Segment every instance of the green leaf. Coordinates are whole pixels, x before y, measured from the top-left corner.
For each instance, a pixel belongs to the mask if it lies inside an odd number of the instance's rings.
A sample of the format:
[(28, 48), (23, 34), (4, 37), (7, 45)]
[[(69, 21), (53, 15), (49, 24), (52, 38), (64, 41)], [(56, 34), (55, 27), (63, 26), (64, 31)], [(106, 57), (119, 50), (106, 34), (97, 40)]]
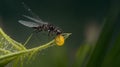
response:
[[(94, 67), (92, 66), (96, 67), (100, 67), (103, 66), (102, 67), (107, 64), (103, 64), (102, 66), (102, 64), (104, 60), (106, 57), (105, 57), (107, 54), (107, 50), (110, 48), (108, 47), (112, 44), (110, 44), (112, 40), (113, 35), (114, 31), (113, 33), (115, 26), (116, 22), (116, 18), (117, 19), (120, 12), (120, 7), (119, 9), (120, 3), (119, 5), (120, 2), (118, 1), (114, 1), (112, 2), (111, 0), (112, 5), (111, 3), (112, 6), (110, 8), (110, 12), (108, 12), (108, 14), (104, 22), (104, 26), (102, 30), (98, 40), (95, 47), (93, 52), (92, 53), (87, 65), (85, 66), (88, 67)], [(113, 62), (114, 62), (114, 60), (110, 60)], [(106, 66), (109, 67), (109, 66), (110, 65)], [(112, 58), (114, 57), (113, 55)], [(114, 67), (116, 67), (115, 65)]]
[(85, 64), (86, 60), (87, 59), (88, 59), (91, 53), (94, 46), (93, 44), (84, 43), (84, 45), (83, 43), (77, 51), (75, 60), (74, 67), (83, 67), (86, 63)]
[[(17, 67), (18, 61), (21, 61), (21, 67), (23, 63), (25, 58), (28, 58), (28, 60), (35, 55), (40, 51), (54, 45), (56, 45), (55, 42), (54, 38), (52, 41), (51, 41), (47, 43), (42, 45), (42, 46), (35, 47), (30, 49), (28, 49), (24, 46), (28, 41), (30, 38), (28, 38), (27, 42), (24, 44), (22, 44), (14, 40), (4, 33), (2, 29), (0, 27), (0, 67), (2, 67), (14, 60), (15, 62), (14, 67), (16, 66)], [(63, 33), (65, 39), (68, 38), (71, 33)]]
[(111, 49), (107, 54), (105, 57), (105, 58), (102, 64), (102, 67), (107, 67), (105, 66), (112, 67), (116, 67), (120, 66), (119, 61), (120, 63), (120, 35), (117, 36), (119, 37), (117, 37), (115, 42)]

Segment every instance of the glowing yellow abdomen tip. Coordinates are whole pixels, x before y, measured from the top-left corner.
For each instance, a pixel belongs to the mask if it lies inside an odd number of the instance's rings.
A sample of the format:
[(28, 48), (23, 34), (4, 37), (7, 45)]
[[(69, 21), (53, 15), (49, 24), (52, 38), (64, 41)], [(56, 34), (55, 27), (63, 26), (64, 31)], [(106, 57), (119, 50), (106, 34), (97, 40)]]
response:
[(55, 41), (58, 46), (62, 46), (64, 44), (64, 40), (65, 40), (63, 36), (61, 35), (57, 35), (55, 39)]

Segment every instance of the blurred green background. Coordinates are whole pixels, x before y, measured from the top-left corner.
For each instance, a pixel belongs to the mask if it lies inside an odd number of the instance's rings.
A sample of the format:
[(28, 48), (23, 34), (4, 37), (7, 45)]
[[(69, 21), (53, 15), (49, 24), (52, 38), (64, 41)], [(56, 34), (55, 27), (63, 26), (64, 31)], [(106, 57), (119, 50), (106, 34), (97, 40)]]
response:
[[(46, 22), (51, 23), (63, 29), (64, 32), (69, 32), (73, 34), (65, 41), (65, 45), (61, 47), (56, 46), (46, 49), (38, 54), (34, 59), (29, 62), (24, 64), (24, 67), (86, 67), (83, 65), (85, 65), (92, 50), (93, 50), (94, 46), (96, 43), (100, 34), (105, 23), (106, 17), (107, 16), (109, 16), (109, 14), (111, 14), (110, 16), (114, 16), (114, 14), (117, 20), (114, 19), (114, 17), (111, 19), (108, 17), (109, 18), (108, 20), (112, 22), (113, 24), (112, 19), (115, 20), (115, 26), (110, 28), (115, 29), (112, 31), (112, 35), (108, 35), (111, 37), (111, 41), (107, 41), (106, 39), (106, 42), (110, 43), (106, 50), (103, 51), (106, 52), (113, 46), (112, 46), (114, 42), (118, 36), (120, 32), (119, 27), (120, 24), (119, 16), (117, 18), (116, 15), (118, 15), (113, 13), (117, 13), (119, 10), (117, 12), (113, 9), (112, 11), (112, 8), (116, 8), (120, 7), (120, 6), (116, 5), (118, 4), (117, 0), (0, 0), (0, 22), (1, 26), (5, 31), (8, 35), (9, 35), (14, 39), (19, 42), (24, 43), (27, 38), (31, 33), (33, 30), (33, 29), (26, 27), (17, 22), (19, 21), (18, 20), (23, 19), (25, 18), (21, 16), (24, 15), (29, 15), (29, 14), (26, 10), (21, 3), (23, 2), (32, 9), (32, 11), (38, 15), (42, 20)], [(48, 37), (47, 33), (42, 32), (40, 33), (35, 33), (30, 41), (26, 47), (30, 48), (40, 45), (38, 44), (43, 44), (51, 40), (53, 38), (49, 36)], [(108, 30), (106, 29), (110, 30), (109, 26), (104, 29)], [(100, 47), (101, 50), (106, 48), (102, 48)], [(92, 66), (95, 67), (100, 67), (98, 66)], [(107, 20), (106, 23), (109, 23)]]

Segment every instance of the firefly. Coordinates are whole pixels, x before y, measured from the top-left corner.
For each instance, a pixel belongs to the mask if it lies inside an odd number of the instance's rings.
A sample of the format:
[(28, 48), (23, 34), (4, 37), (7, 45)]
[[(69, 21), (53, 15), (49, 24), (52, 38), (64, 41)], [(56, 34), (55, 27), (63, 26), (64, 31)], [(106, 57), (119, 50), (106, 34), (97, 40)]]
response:
[[(36, 18), (25, 15), (23, 15), (24, 17), (32, 21), (19, 20), (18, 22), (23, 25), (34, 29), (36, 31), (40, 32), (45, 31), (49, 33), (47, 34), (55, 34), (56, 35), (55, 39), (55, 43), (59, 46), (62, 46), (64, 44), (64, 40), (65, 40), (63, 35), (62, 37), (62, 33), (63, 33), (61, 29), (58, 27), (54, 25), (43, 21), (36, 15), (33, 15), (38, 17)], [(29, 7), (28, 10), (30, 13), (33, 13)]]

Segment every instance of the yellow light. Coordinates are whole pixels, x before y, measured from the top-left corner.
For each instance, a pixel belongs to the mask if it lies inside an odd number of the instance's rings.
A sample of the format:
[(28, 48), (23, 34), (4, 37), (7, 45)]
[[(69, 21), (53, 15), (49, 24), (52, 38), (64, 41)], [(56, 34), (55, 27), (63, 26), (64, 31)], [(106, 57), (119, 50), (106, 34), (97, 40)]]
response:
[(62, 46), (64, 44), (64, 40), (65, 40), (63, 36), (60, 34), (61, 35), (57, 35), (55, 39), (55, 41), (58, 46)]

